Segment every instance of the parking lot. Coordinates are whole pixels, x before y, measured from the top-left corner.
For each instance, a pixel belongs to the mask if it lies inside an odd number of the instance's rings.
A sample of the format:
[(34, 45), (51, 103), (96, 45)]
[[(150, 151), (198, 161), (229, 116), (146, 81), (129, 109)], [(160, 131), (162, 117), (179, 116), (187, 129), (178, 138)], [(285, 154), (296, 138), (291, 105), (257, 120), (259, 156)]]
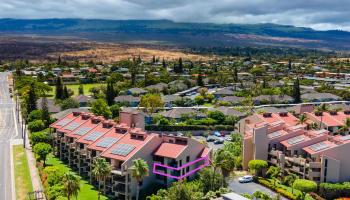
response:
[[(214, 142), (207, 142), (209, 147), (210, 148), (215, 149), (213, 150), (219, 149), (223, 147), (223, 144), (214, 144)], [(212, 139), (217, 139), (221, 138), (225, 140), (226, 141), (227, 141), (230, 135), (227, 135), (224, 137), (208, 136), (214, 138)], [(202, 136), (195, 136), (193, 137), (199, 140), (203, 140), (206, 141), (206, 138)]]
[[(233, 191), (239, 194), (247, 193), (248, 194), (252, 194), (256, 191), (260, 191), (268, 194), (272, 196), (273, 197), (277, 195), (275, 192), (263, 186), (253, 182), (247, 183), (239, 183), (238, 178), (240, 177), (237, 177), (229, 181), (229, 188)], [(282, 197), (280, 199), (287, 200), (286, 198)]]

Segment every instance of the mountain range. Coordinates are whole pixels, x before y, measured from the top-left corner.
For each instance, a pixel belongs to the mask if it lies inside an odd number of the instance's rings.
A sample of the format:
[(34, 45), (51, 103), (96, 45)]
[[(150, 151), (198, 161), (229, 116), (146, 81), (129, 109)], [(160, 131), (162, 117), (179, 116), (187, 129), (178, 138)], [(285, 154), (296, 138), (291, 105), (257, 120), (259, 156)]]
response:
[(148, 43), (172, 45), (176, 45), (190, 47), (194, 46), (205, 47), (223, 47), (246, 46), (262, 46), (293, 47), (312, 48), (332, 50), (350, 50), (350, 32), (336, 30), (320, 31), (309, 28), (286, 25), (270, 24), (224, 24), (202, 23), (183, 23), (166, 20), (111, 20), (89, 19), (0, 19), (0, 36), (9, 35), (29, 35), (54, 36), (68, 36), (97, 41), (106, 42), (131, 43)]

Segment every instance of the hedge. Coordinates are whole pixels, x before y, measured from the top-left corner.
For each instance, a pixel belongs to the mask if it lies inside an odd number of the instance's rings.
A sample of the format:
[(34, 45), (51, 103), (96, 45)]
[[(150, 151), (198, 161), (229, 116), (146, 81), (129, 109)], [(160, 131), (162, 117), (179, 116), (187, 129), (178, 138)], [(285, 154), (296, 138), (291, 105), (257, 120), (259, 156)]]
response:
[(257, 182), (262, 185), (280, 194), (289, 199), (296, 200), (297, 198), (297, 196), (288, 191), (287, 191), (284, 189), (277, 186), (279, 185), (275, 186), (274, 185), (274, 184), (270, 182), (270, 181), (260, 177), (258, 179), (257, 177)]
[(146, 130), (151, 131), (186, 131), (205, 130), (220, 130), (233, 131), (234, 129), (234, 127), (229, 125), (216, 125), (212, 126), (200, 125), (189, 125), (185, 126), (173, 125), (146, 125), (145, 128)]
[(350, 196), (350, 182), (345, 182), (343, 183), (321, 183), (319, 188), (320, 192), (319, 192), (321, 196), (327, 199), (335, 199), (337, 198)]

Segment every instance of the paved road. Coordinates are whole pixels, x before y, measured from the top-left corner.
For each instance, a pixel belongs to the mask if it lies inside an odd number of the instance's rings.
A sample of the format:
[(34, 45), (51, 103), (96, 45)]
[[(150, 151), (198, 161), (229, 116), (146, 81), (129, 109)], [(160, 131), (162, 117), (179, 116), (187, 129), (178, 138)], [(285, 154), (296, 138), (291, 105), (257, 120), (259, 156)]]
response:
[(8, 85), (7, 77), (8, 73), (0, 73), (0, 200), (11, 200), (12, 198), (11, 162), (10, 147), (10, 143), (11, 139), (20, 138), (20, 135), (16, 135), (16, 129), (15, 122), (16, 124), (15, 116), (14, 111), (15, 113), (15, 103), (11, 100), (9, 92)]
[[(233, 191), (239, 194), (245, 193), (249, 194), (253, 194), (256, 191), (260, 191), (269, 194), (273, 197), (277, 194), (273, 191), (263, 186), (253, 182), (249, 183), (240, 183), (238, 182), (238, 178), (233, 178), (229, 183), (229, 188)], [(286, 198), (282, 197), (280, 197), (284, 200), (288, 200)]]

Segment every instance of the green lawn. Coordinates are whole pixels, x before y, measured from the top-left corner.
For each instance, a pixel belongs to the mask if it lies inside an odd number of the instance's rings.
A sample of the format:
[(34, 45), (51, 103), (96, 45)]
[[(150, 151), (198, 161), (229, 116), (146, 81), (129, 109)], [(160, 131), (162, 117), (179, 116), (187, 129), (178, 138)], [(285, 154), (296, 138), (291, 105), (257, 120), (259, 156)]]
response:
[[(88, 200), (86, 199), (93, 200), (97, 200), (98, 198), (98, 191), (94, 189), (94, 187), (88, 183), (88, 181), (82, 179), (81, 182), (81, 187), (77, 200)], [(68, 166), (63, 163), (57, 158), (51, 155), (47, 159), (47, 163), (46, 161), (47, 166), (57, 166), (61, 168), (65, 171), (71, 171), (71, 170)], [(101, 196), (101, 200), (107, 200), (108, 198)], [(74, 197), (73, 199), (75, 199)]]
[(24, 149), (22, 145), (14, 145), (13, 148), (13, 153), (14, 171), (15, 181), (16, 195), (16, 199), (19, 200), (23, 200), (27, 199), (27, 194), (28, 192), (32, 192), (33, 190), (30, 173), (26, 154)]
[[(84, 92), (85, 95), (90, 95), (90, 94), (89, 90), (93, 87), (104, 85), (106, 84), (99, 83), (95, 83), (93, 84), (83, 84)], [(74, 84), (70, 85), (66, 85), (68, 89), (71, 89), (74, 93), (73, 97), (74, 96), (76, 96), (80, 93), (78, 91), (79, 85), (80, 84)], [(55, 86), (51, 86), (52, 90), (48, 95), (51, 97), (54, 97), (55, 93)]]

